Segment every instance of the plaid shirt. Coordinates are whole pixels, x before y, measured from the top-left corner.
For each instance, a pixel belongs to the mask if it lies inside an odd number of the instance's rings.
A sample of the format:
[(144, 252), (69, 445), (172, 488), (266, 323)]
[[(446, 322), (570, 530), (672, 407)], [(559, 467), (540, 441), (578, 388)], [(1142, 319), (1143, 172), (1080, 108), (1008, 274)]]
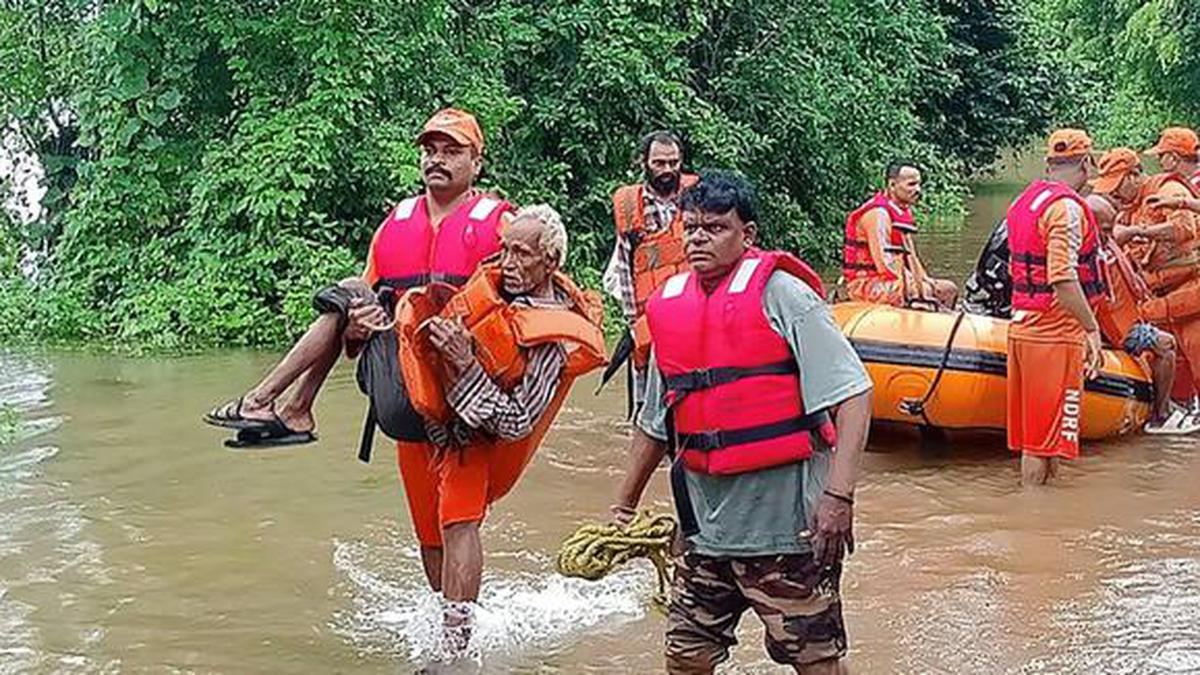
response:
[[(615, 250), (606, 268), (603, 278), (604, 289), (620, 302), (623, 313), (627, 321), (632, 324), (637, 317), (637, 310), (634, 289), (632, 250), (628, 237), (617, 235)], [(642, 190), (644, 231), (648, 234), (658, 233), (670, 225), (678, 209), (676, 198), (660, 198), (648, 184), (644, 184)]]
[[(566, 352), (561, 344), (547, 343), (526, 350), (527, 365), (521, 382), (510, 392), (505, 392), (484, 370), (477, 360), (446, 393), (447, 402), (456, 414), (456, 419), (446, 426), (426, 420), (426, 432), (437, 448), (464, 447), (470, 444), (473, 432), (481, 432), (501, 440), (515, 440), (529, 435), (548, 407), (557, 390), (559, 377), (566, 360)], [(551, 301), (528, 298), (521, 298), (515, 301), (534, 307), (562, 308), (565, 301)]]

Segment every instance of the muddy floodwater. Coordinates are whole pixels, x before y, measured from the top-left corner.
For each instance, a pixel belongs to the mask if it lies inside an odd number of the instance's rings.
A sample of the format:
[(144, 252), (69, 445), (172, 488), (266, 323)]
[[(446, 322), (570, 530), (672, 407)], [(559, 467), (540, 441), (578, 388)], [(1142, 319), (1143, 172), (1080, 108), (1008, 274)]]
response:
[[(0, 672), (405, 673), (421, 665), (439, 633), (438, 603), (426, 592), (391, 449), (381, 440), (370, 466), (353, 459), (364, 410), (349, 367), (339, 367), (318, 403), (320, 443), (300, 448), (240, 454), (221, 447), (221, 433), (198, 422), (201, 412), (247, 387), (278, 355), (245, 351), (179, 358), (138, 359), (48, 351), (0, 351), (0, 402), (23, 419), (18, 437), (0, 446)], [(1064, 468), (1060, 488), (1022, 493), (1001, 436), (983, 434), (923, 442), (914, 435), (875, 433), (858, 493), (857, 550), (846, 568), (844, 593), (853, 667), (857, 673), (1200, 673), (1200, 440), (1135, 437), (1086, 446), (1084, 457)], [(649, 606), (655, 583), (649, 564), (640, 564), (598, 583), (561, 578), (552, 571), (557, 544), (584, 520), (603, 517), (622, 469), (629, 435), (620, 383), (595, 398), (593, 378), (579, 384), (522, 482), (486, 521), (487, 570), (475, 646), (479, 663), (453, 672), (641, 673), (659, 671), (664, 619)], [(1019, 187), (999, 180), (980, 186), (966, 226), (926, 228), (921, 248), (932, 269), (961, 279), (988, 232)], [(728, 673), (779, 673), (763, 654), (757, 621), (747, 616)], [(667, 508), (663, 476), (653, 482), (647, 502)]]

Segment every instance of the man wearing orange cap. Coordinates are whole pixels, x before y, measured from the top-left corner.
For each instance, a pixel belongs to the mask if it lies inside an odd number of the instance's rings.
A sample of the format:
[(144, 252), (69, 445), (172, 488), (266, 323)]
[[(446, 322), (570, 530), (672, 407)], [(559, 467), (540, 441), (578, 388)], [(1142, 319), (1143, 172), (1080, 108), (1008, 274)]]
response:
[[(366, 351), (359, 363), (359, 382), (364, 391), (390, 389), (393, 407), (403, 385), (394, 381), (396, 344), (391, 328), (391, 300), (410, 288), (436, 281), (456, 286), (465, 283), (481, 260), (499, 251), (500, 230), (509, 219), (512, 206), (498, 197), (480, 192), (473, 187), (481, 169), (484, 137), (475, 118), (462, 110), (444, 109), (430, 117), (415, 140), (421, 151), (420, 166), (425, 193), (403, 200), (376, 231), (369, 249), (364, 277), (348, 279), (318, 293), (313, 302), (319, 315), (284, 359), (260, 382), (244, 395), (212, 410), (204, 418), (209, 424), (238, 430), (238, 437), (227, 443), (235, 447), (292, 445), (316, 441), (312, 406), (344, 343), (348, 354), (355, 356), (365, 347)], [(400, 429), (380, 419), (386, 433), (423, 441), (424, 429)], [(276, 401), (296, 381), (294, 395), (276, 409)], [(412, 417), (412, 427), (419, 427), (419, 419)]]
[(885, 168), (885, 189), (847, 215), (845, 226), (842, 274), (849, 297), (854, 300), (903, 306), (915, 304), (938, 308), (952, 308), (957, 298), (957, 288), (953, 281), (931, 277), (916, 252), (914, 239), (917, 228), (911, 209), (923, 192), (921, 170), (912, 161), (894, 160)]
[(1185, 178), (1193, 190), (1200, 190), (1200, 142), (1195, 131), (1185, 127), (1170, 127), (1163, 131), (1157, 144), (1146, 152), (1157, 156), (1164, 171), (1173, 173)]
[(1197, 195), (1188, 181), (1188, 172), (1194, 167), (1198, 143), (1196, 134), (1188, 129), (1175, 127), (1164, 130), (1157, 145), (1146, 152), (1158, 156), (1164, 171), (1147, 179), (1135, 200), (1129, 203), (1123, 216), (1126, 222), (1115, 229), (1115, 236), (1135, 263), (1139, 264), (1152, 296), (1141, 308), (1145, 317), (1174, 335), (1179, 345), (1180, 366), (1173, 395), (1176, 399), (1190, 404), (1200, 384), (1200, 367), (1192, 368), (1193, 362), (1200, 364), (1200, 250), (1200, 216), (1185, 210), (1162, 209), (1161, 204), (1183, 202)]
[[(501, 251), (501, 233), (511, 220), (512, 205), (496, 196), (484, 193), (473, 187), (482, 169), (484, 137), (475, 117), (461, 110), (444, 109), (431, 116), (417, 137), (424, 192), (401, 201), (374, 233), (363, 278), (348, 279), (319, 292), (313, 302), (320, 315), (283, 360), (261, 382), (243, 396), (215, 409), (204, 417), (207, 423), (238, 430), (237, 438), (226, 442), (232, 447), (277, 446), (315, 441), (311, 409), (316, 394), (343, 348), (348, 356), (358, 356), (358, 384), (371, 401), (359, 457), (368, 462), (376, 424), (397, 442), (400, 471), (421, 547), (420, 551), (426, 577), (434, 591), (442, 591), (443, 579), (458, 586), (446, 590), (448, 624), (451, 610), (476, 597), (481, 560), (477, 527), (459, 527), (443, 536), (429, 495), (438, 493), (437, 451), (428, 437), (426, 424), (410, 404), (400, 374), (397, 337), (392, 317), (396, 300), (407, 290), (436, 282), (458, 288), (468, 281), (481, 261)], [(276, 411), (275, 400), (297, 380), (294, 395)], [(442, 501), (463, 500), (469, 496), (439, 495)]]
[(1127, 148), (1116, 148), (1104, 154), (1098, 162), (1099, 174), (1086, 201), (1094, 214), (1101, 233), (1101, 258), (1104, 264), (1107, 293), (1095, 314), (1103, 335), (1110, 346), (1122, 348), (1136, 358), (1147, 352), (1153, 355), (1150, 364), (1155, 395), (1154, 412), (1143, 430), (1153, 434), (1185, 434), (1200, 430), (1200, 422), (1185, 409), (1171, 405), (1171, 395), (1176, 373), (1175, 340), (1171, 334), (1152, 325), (1145, 320), (1139, 305), (1150, 298), (1150, 292), (1135, 263), (1129, 259), (1120, 244), (1134, 235), (1135, 229), (1117, 224), (1119, 213), (1138, 203), (1145, 180), (1137, 153)]
[(1046, 178), (1033, 183), (1014, 201), (1007, 212), (1013, 315), (1008, 334), (1007, 431), (1009, 449), (1021, 454), (1022, 483), (1029, 485), (1044, 484), (1056, 474), (1059, 458), (1074, 459), (1079, 453), (1080, 412), (1085, 377), (1093, 377), (1102, 362), (1101, 334), (1093, 310), (1105, 292), (1099, 261), (1099, 229), (1091, 211), (1077, 191), (1085, 186), (1094, 163), (1091, 155), (1092, 141), (1082, 130), (1065, 129), (1054, 132), (1048, 141)]

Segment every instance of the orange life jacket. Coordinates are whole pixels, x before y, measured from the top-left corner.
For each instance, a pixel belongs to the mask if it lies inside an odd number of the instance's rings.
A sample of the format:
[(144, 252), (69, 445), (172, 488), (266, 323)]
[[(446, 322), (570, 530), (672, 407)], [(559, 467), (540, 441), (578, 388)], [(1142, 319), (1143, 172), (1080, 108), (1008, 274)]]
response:
[(1141, 311), (1146, 320), (1161, 324), (1173, 321), (1179, 321), (1192, 318), (1200, 315), (1200, 278), (1194, 278), (1163, 295), (1149, 299), (1141, 307)]
[[(1182, 242), (1144, 241), (1131, 242), (1126, 245), (1126, 250), (1132, 259), (1140, 265), (1146, 282), (1157, 293), (1164, 293), (1197, 276), (1198, 266), (1197, 249), (1200, 245), (1200, 241), (1194, 237)], [(1147, 179), (1143, 185), (1137, 206), (1132, 209), (1129, 216), (1129, 223), (1136, 225), (1156, 225), (1165, 222), (1169, 214), (1167, 210), (1147, 206), (1146, 201), (1161, 190), (1167, 183), (1177, 183), (1187, 188), (1194, 198), (1198, 193), (1188, 180), (1175, 173), (1161, 173)]]
[(1107, 291), (1097, 309), (1096, 316), (1102, 333), (1111, 345), (1119, 347), (1132, 326), (1145, 319), (1139, 305), (1150, 298), (1149, 289), (1134, 264), (1111, 237), (1102, 236), (1100, 256)]
[[(682, 212), (678, 210), (669, 225), (652, 234), (645, 227), (644, 184), (621, 186), (613, 195), (613, 213), (618, 236), (626, 237), (632, 248), (632, 274), (636, 315), (633, 331), (635, 347), (632, 357), (636, 367), (644, 368), (648, 361), (650, 349), (649, 332), (644, 315), (646, 302), (657, 288), (670, 277), (689, 268), (684, 251), (682, 220)], [(683, 174), (680, 183), (680, 192), (696, 184), (699, 178), (692, 174)]]
[(901, 253), (907, 250), (903, 235), (916, 233), (917, 229), (912, 213), (909, 209), (896, 204), (882, 192), (878, 192), (869, 200), (850, 213), (845, 221), (842, 273), (846, 281), (862, 278), (876, 278), (892, 280), (898, 278), (890, 270), (880, 271), (871, 254), (868, 237), (860, 226), (861, 219), (869, 212), (881, 208), (885, 210), (891, 222), (888, 239), (884, 246), (892, 253)]
[[(560, 343), (567, 351), (567, 360), (560, 375), (559, 388), (564, 390), (577, 377), (606, 363), (604, 339), (601, 328), (603, 317), (602, 301), (596, 292), (580, 290), (564, 273), (555, 273), (553, 284), (566, 294), (571, 304), (569, 308), (536, 307), (506, 302), (500, 295), (500, 270), (497, 263), (481, 266), (462, 289), (453, 295), (443, 286), (435, 284), (408, 291), (401, 299), (396, 311), (400, 364), (406, 388), (413, 408), (428, 420), (445, 423), (452, 419), (453, 412), (445, 400), (444, 374), (440, 352), (429, 343), (426, 320), (435, 316), (461, 319), (474, 340), (476, 358), (487, 374), (497, 381), (503, 389), (510, 390), (522, 380), (527, 364), (524, 349), (546, 343)], [(543, 414), (553, 417), (555, 410)]]

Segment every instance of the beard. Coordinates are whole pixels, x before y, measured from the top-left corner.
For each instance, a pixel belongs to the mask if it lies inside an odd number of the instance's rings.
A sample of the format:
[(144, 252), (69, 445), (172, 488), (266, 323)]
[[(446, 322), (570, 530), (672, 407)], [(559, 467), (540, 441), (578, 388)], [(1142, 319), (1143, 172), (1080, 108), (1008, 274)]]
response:
[(659, 194), (666, 195), (674, 194), (680, 185), (680, 174), (676, 172), (672, 172), (653, 176), (650, 180), (650, 184)]

